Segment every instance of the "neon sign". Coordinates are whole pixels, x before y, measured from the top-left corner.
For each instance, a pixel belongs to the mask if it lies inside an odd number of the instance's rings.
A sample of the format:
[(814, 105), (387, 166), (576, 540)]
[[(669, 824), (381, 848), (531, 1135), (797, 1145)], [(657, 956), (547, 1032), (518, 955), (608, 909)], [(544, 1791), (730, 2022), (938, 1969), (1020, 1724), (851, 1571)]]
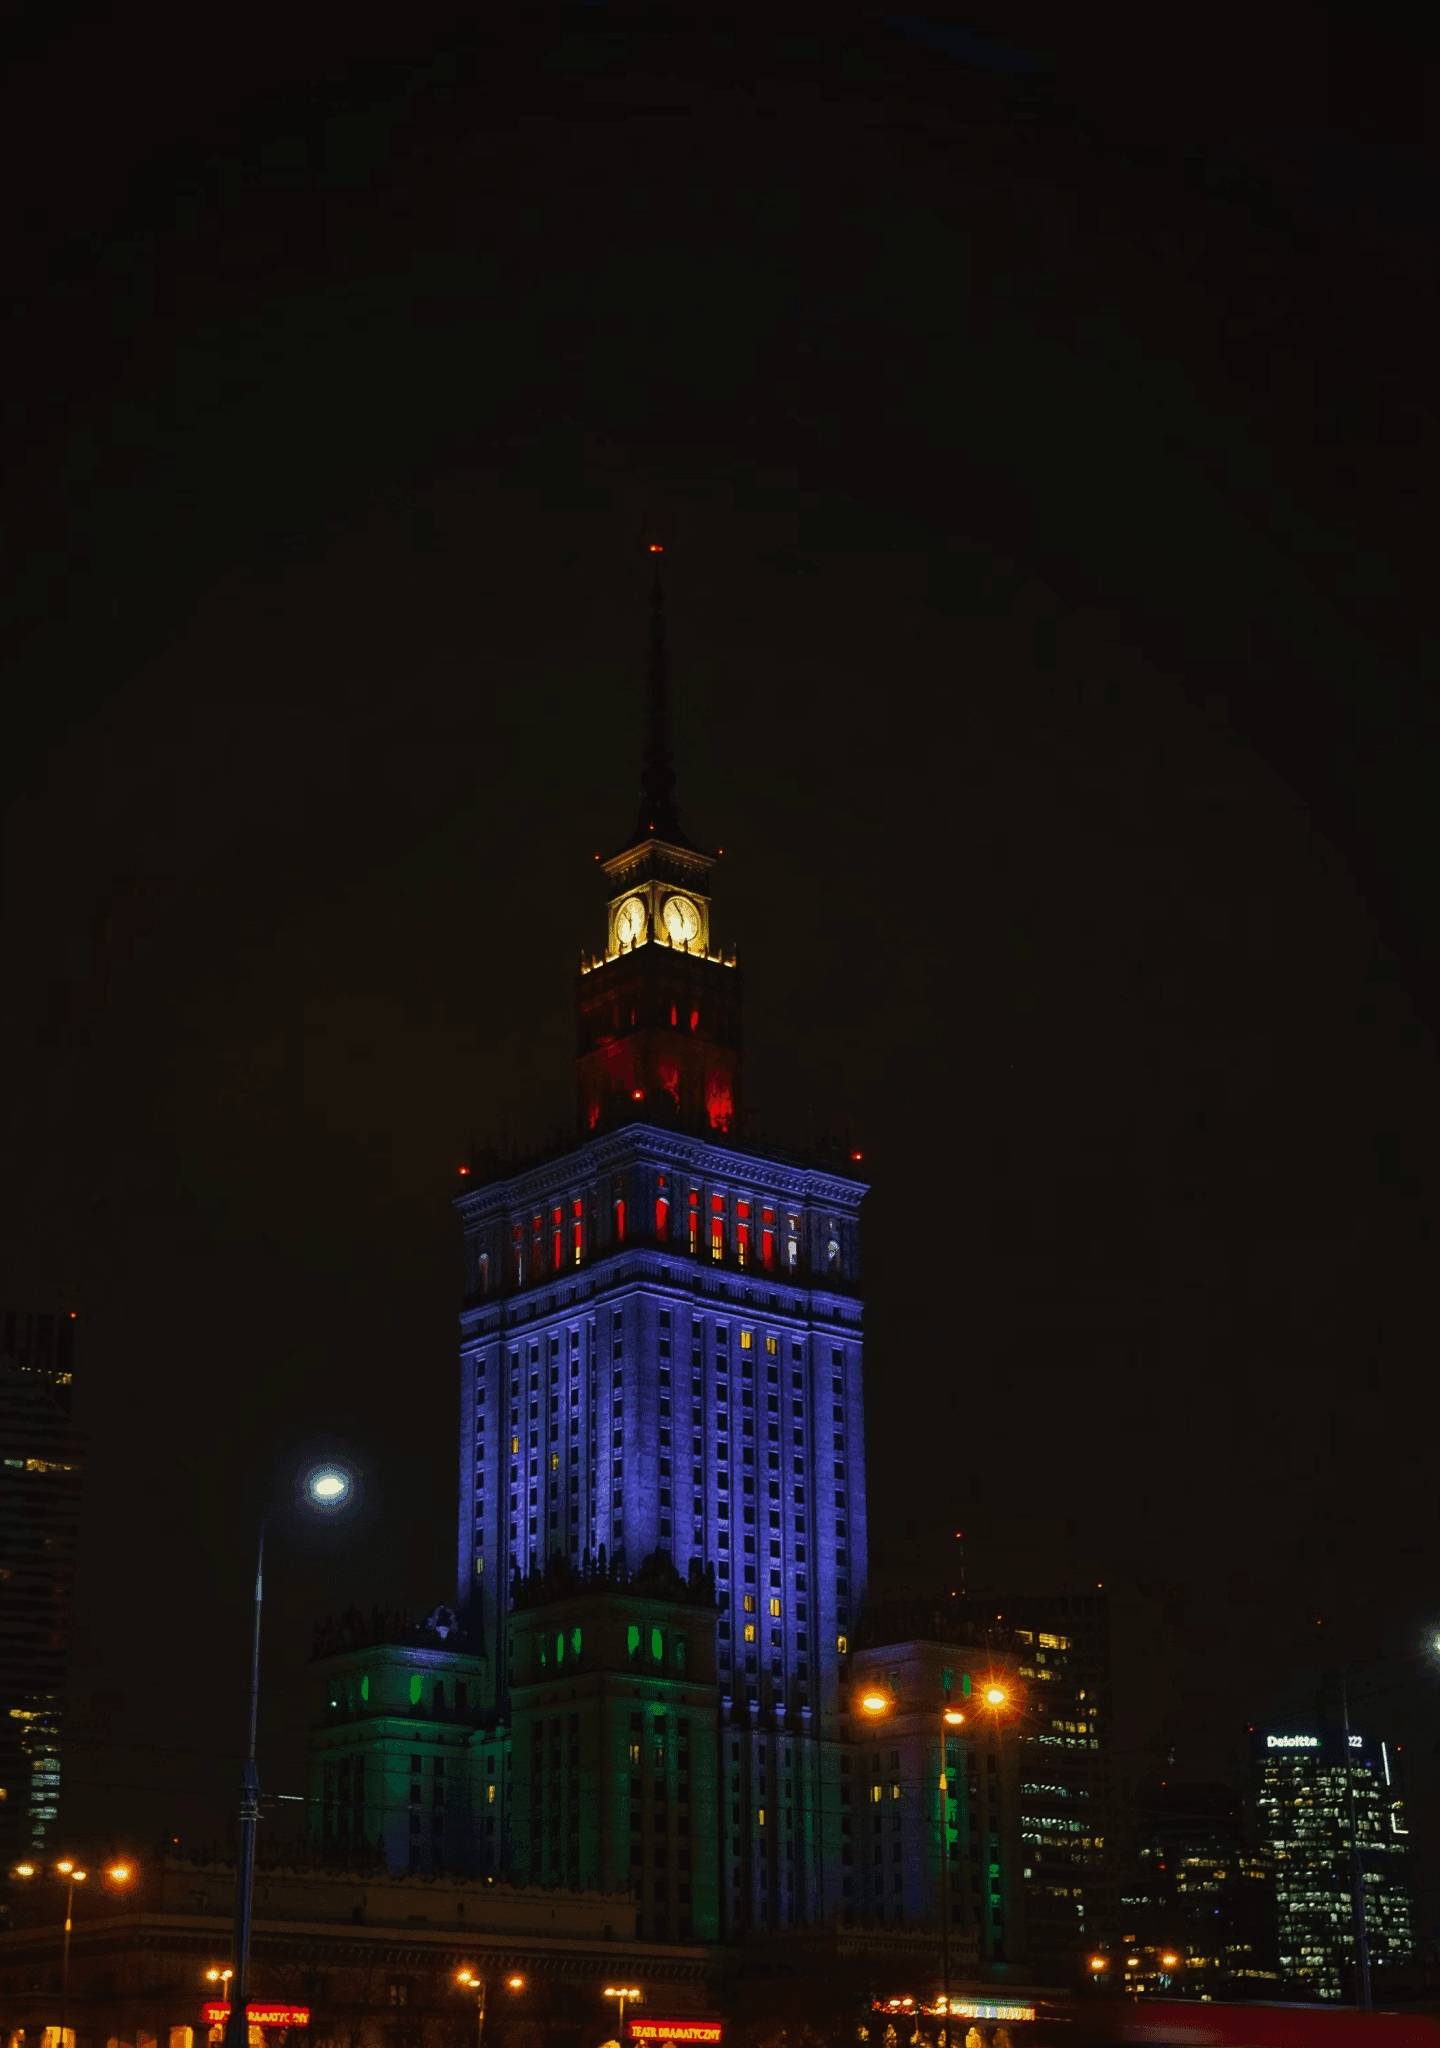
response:
[(1267, 1735), (1266, 1739), (1267, 1747), (1271, 1749), (1318, 1749), (1320, 1745), (1318, 1736), (1300, 1735)]

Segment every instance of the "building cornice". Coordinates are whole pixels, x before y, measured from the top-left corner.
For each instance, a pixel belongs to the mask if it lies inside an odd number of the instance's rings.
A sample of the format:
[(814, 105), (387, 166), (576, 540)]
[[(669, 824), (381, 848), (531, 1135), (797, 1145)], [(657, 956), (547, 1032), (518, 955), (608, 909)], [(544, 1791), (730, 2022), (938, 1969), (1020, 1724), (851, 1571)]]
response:
[(496, 1212), (544, 1198), (559, 1187), (572, 1185), (576, 1178), (602, 1174), (639, 1159), (658, 1168), (683, 1169), (700, 1178), (736, 1182), (811, 1203), (855, 1212), (869, 1189), (869, 1183), (855, 1177), (831, 1173), (772, 1154), (710, 1143), (693, 1135), (638, 1121), (584, 1143), (541, 1164), (458, 1195), (454, 1202), (465, 1223), (477, 1221)]

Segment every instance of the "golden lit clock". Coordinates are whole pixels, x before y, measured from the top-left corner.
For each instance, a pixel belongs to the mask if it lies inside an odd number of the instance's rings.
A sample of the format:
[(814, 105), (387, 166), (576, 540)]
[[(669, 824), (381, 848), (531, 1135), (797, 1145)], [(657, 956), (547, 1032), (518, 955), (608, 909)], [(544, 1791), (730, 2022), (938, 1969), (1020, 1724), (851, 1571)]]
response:
[(689, 946), (700, 934), (700, 915), (695, 905), (688, 899), (679, 895), (673, 895), (666, 899), (663, 910), (663, 920), (672, 944), (679, 946)]
[(646, 908), (642, 897), (632, 896), (620, 905), (615, 914), (615, 933), (618, 944), (633, 945), (645, 936), (647, 922)]

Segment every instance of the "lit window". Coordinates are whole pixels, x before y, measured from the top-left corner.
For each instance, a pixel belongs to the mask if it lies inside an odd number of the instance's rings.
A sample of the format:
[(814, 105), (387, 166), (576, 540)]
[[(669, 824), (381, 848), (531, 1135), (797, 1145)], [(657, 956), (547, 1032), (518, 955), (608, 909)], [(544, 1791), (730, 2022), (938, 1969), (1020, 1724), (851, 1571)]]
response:
[(753, 1333), (748, 1329), (742, 1329), (740, 1333), (740, 1345), (742, 1350), (749, 1351), (752, 1347), (752, 1341)]
[(689, 1251), (692, 1256), (696, 1254), (698, 1247), (698, 1193), (693, 1188), (689, 1194)]
[(737, 1254), (739, 1262), (743, 1267), (748, 1261), (751, 1227), (750, 1221), (751, 1207), (749, 1201), (737, 1201)]
[(778, 1356), (778, 1340), (773, 1335), (766, 1338), (766, 1350), (768, 1355), (773, 1356)]
[(748, 1643), (753, 1643), (756, 1639), (756, 1624), (753, 1622), (746, 1622), (744, 1629), (744, 1640)]
[(848, 1637), (844, 1635), (837, 1636), (837, 1651), (842, 1657), (848, 1653)]
[(778, 1617), (781, 1612), (781, 1603), (779, 1597), (772, 1597), (770, 1601), (770, 1614), (774, 1617)]
[(756, 1596), (752, 1593), (746, 1593), (743, 1597), (744, 1610), (747, 1612), (754, 1612), (756, 1605)]
[(774, 1259), (774, 1209), (764, 1208), (762, 1212), (762, 1263), (767, 1268), (773, 1267)]
[(517, 1434), (512, 1437), (512, 1455), (518, 1455), (519, 1449), (519, 1438)]

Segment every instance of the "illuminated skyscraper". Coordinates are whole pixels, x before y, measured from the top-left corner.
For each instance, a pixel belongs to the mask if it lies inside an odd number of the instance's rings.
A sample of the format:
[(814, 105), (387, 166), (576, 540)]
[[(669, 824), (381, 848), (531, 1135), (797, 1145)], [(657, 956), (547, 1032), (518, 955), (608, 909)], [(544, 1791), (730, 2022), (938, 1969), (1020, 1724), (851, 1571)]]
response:
[(0, 1850), (6, 1859), (45, 1852), (56, 1832), (60, 1786), (60, 1739), (82, 1476), (81, 1445), (71, 1419), (76, 1316), (68, 1309), (33, 1310), (0, 1309), (0, 1789)]
[(1351, 1996), (1355, 1958), (1351, 1810), (1365, 1897), (1365, 1920), (1371, 1969), (1379, 1976), (1388, 1965), (1409, 1961), (1413, 1948), (1403, 1803), (1396, 1757), (1383, 1742), (1351, 1733), (1348, 1761), (1341, 1737), (1312, 1724), (1265, 1730), (1253, 1738), (1254, 1797), (1260, 1840), (1274, 1859), (1280, 1973), (1326, 2000)]
[(639, 811), (629, 836), (601, 866), (603, 924), (581, 957), (576, 987), (577, 1136), (565, 1148), (523, 1163), (473, 1160), (459, 1197), (467, 1288), (462, 1318), (460, 1601), (490, 1649), (491, 1707), (504, 1707), (503, 1624), (515, 1576), (601, 1552), (632, 1572), (653, 1552), (715, 1576), (722, 1745), (722, 1922), (729, 1928), (808, 1921), (841, 1902), (849, 1882), (808, 1816), (839, 1797), (839, 1744), (848, 1726), (848, 1634), (866, 1587), (866, 1531), (858, 1213), (866, 1185), (847, 1154), (800, 1160), (752, 1143), (744, 1134), (740, 969), (714, 939), (710, 886), (716, 856), (695, 848), (680, 825), (666, 725), (664, 622), (658, 587), (653, 601), (647, 734)]

